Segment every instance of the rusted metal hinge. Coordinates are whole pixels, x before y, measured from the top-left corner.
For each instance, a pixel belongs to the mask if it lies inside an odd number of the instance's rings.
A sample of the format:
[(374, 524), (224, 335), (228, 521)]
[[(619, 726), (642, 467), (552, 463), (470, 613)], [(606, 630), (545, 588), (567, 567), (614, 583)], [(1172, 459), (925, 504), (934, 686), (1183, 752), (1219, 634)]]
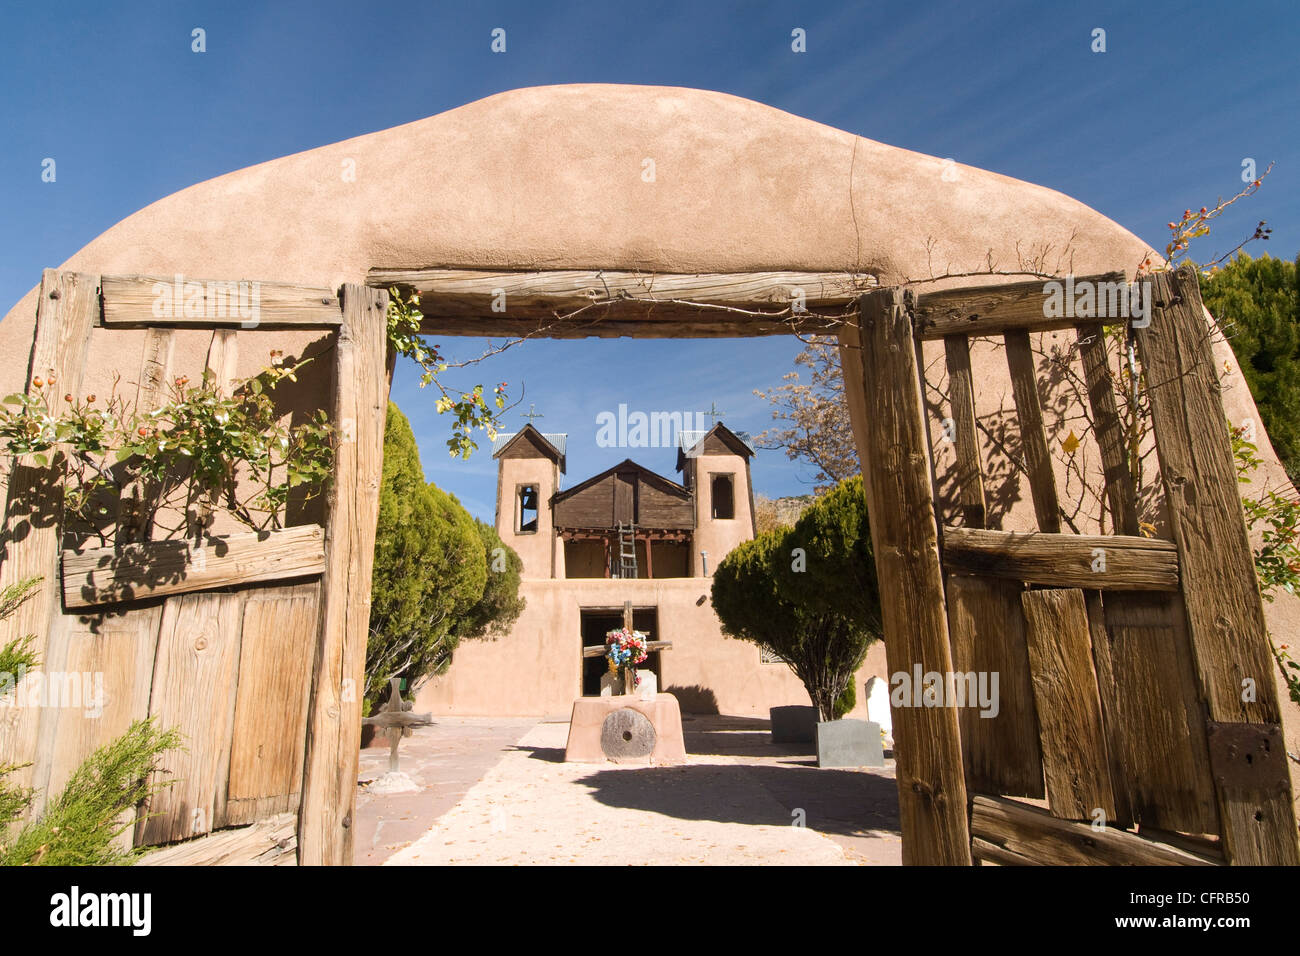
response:
[(1232, 722), (1207, 721), (1207, 729), (1211, 772), (1217, 785), (1226, 789), (1263, 791), (1286, 790), (1289, 784), (1287, 757), (1280, 725)]

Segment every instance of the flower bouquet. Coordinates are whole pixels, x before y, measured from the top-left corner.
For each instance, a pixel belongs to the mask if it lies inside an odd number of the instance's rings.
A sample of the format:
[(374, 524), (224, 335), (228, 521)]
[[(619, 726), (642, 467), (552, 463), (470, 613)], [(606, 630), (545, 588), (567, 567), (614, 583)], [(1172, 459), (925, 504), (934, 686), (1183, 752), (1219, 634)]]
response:
[(624, 689), (629, 694), (641, 681), (635, 670), (635, 665), (642, 663), (648, 658), (647, 633), (623, 628), (607, 631), (606, 638), (606, 658), (609, 662), (609, 671), (616, 674), (621, 667), (625, 669)]

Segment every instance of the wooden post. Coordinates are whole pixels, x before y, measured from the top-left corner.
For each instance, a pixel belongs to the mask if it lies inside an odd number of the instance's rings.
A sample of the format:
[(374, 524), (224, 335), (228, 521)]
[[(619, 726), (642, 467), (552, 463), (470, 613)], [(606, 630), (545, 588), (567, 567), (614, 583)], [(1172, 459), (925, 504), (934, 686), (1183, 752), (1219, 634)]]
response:
[(1126, 453), (1127, 444), (1115, 401), (1115, 389), (1109, 366), (1104, 327), (1099, 322), (1078, 326), (1077, 333), (1093, 419), (1094, 430), (1102, 458), (1106, 493), (1112, 514), (1115, 534), (1138, 535), (1140, 531), (1135, 488)]
[[(861, 298), (860, 346), (863, 408), (858, 411), (865, 441), (859, 449), (863, 465), (890, 672), (950, 672), (952, 668), (938, 540), (910, 303), (900, 288), (872, 292)], [(893, 711), (904, 864), (969, 865), (971, 861), (966, 793), (957, 712), (950, 701), (943, 707), (906, 706)]]
[(326, 530), (326, 558), (310, 708), (298, 834), (299, 864), (351, 865), (353, 857), (353, 820), (359, 755), (365, 654), (369, 619), (372, 568), (390, 374), (386, 329), (387, 293), (349, 284), (342, 287), (342, 323), (336, 340), (334, 426), (338, 429), (334, 478), (329, 494)]
[[(8, 474), (7, 507), (0, 537), (0, 586), (7, 586), (37, 575), (43, 579), (32, 596), (0, 625), (0, 646), (30, 634), (36, 638), (31, 646), (43, 672), (62, 670), (67, 651), (67, 634), (58, 626), (60, 585), (58, 568), (64, 490), (53, 465), (42, 467), (28, 457), (15, 460)], [(34, 378), (56, 383), (45, 391), (47, 409), (56, 418), (66, 411), (65, 393), (79, 394), (91, 333), (99, 314), (98, 276), (44, 270), (38, 299), (34, 342), (27, 371), (26, 392), (35, 392)], [(48, 759), (60, 712), (39, 707), (17, 707), (0, 714), (0, 765), (11, 763), (22, 765), (7, 781), (21, 787), (42, 784), (42, 775), (48, 780)], [(45, 802), (44, 790), (36, 793), (36, 810)], [(18, 692), (23, 693), (30, 676)]]
[(1032, 499), (1040, 532), (1059, 533), (1061, 527), (1059, 502), (1055, 485), (1052, 462), (1044, 428), (1042, 409), (1029, 333), (1023, 329), (1005, 333), (1004, 341), (1014, 400), (1018, 415), (1023, 455)]
[[(1240, 499), (1234, 460), (1210, 338), (1195, 272), (1187, 267), (1150, 276), (1150, 324), (1136, 333), (1148, 386), (1152, 420), (1171, 528), (1178, 549), (1189, 634), (1201, 692), (1210, 716), (1210, 763), (1218, 799), (1225, 852), (1230, 863), (1253, 865), (1300, 865), (1287, 756), (1280, 740), (1280, 712), (1264, 611)], [(1215, 740), (1231, 738), (1234, 731), (1255, 732), (1262, 748), (1255, 754), (1237, 739), (1220, 753)], [(1231, 773), (1232, 755), (1245, 755), (1255, 766)]]
[(962, 334), (948, 335), (943, 339), (948, 376), (950, 406), (953, 425), (953, 439), (956, 456), (956, 477), (958, 488), (958, 498), (962, 509), (965, 527), (986, 528), (987, 513), (977, 430), (973, 383), (968, 338)]

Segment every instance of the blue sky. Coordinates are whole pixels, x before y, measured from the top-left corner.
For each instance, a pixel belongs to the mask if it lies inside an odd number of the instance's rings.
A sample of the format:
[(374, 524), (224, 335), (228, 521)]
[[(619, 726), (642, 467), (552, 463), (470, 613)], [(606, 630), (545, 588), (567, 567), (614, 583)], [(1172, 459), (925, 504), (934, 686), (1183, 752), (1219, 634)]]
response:
[[(422, 118), (509, 88), (569, 82), (615, 82), (690, 86), (733, 93), (877, 140), (1040, 183), (1079, 198), (1162, 249), (1169, 218), (1237, 191), (1244, 157), (1278, 164), (1261, 193), (1222, 220), (1199, 254), (1224, 251), (1266, 218), (1275, 233), (1263, 250), (1290, 258), (1300, 249), (1300, 77), (1293, 60), (1300, 36), (1300, 4), (966, 3), (463, 3), (170, 3), (6, 4), (0, 16), (0, 315), (50, 267), (132, 212), (187, 185), (254, 163)], [(542, 413), (541, 427), (570, 432), (569, 485), (624, 457), (595, 446), (595, 409), (707, 409), (715, 400), (730, 426), (757, 432), (768, 424), (768, 407), (750, 391), (774, 385), (799, 349), (792, 338), (730, 342), (579, 341), (527, 343), (470, 372), (460, 383), (507, 381)], [(408, 368), (394, 382), (394, 397), (415, 423), (428, 475), (484, 518), (491, 514), (495, 467), (485, 453), (453, 463), (444, 452), (445, 429)], [(755, 490), (775, 495), (809, 491), (812, 473), (767, 451), (755, 459)], [(635, 456), (650, 468), (671, 474), (672, 452), (652, 448)], [(482, 351), (477, 340), (453, 340), (443, 347), (465, 358)], [(490, 53), (490, 30), (508, 30), (508, 53)], [(44, 157), (57, 159), (57, 183), (40, 181)], [(807, 53), (791, 53), (790, 31), (807, 31)], [(192, 28), (207, 31), (207, 53), (192, 53)], [(1090, 51), (1093, 29), (1106, 29), (1106, 53)]]

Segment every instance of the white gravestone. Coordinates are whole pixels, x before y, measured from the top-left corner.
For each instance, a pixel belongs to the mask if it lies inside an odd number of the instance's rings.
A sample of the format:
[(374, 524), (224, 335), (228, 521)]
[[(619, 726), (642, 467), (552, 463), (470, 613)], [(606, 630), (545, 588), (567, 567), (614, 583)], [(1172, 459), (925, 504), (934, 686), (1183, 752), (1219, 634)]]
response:
[(873, 722), (879, 724), (883, 732), (883, 742), (885, 747), (892, 749), (894, 745), (892, 734), (892, 725), (888, 684), (883, 678), (872, 676), (866, 684), (868, 719)]

